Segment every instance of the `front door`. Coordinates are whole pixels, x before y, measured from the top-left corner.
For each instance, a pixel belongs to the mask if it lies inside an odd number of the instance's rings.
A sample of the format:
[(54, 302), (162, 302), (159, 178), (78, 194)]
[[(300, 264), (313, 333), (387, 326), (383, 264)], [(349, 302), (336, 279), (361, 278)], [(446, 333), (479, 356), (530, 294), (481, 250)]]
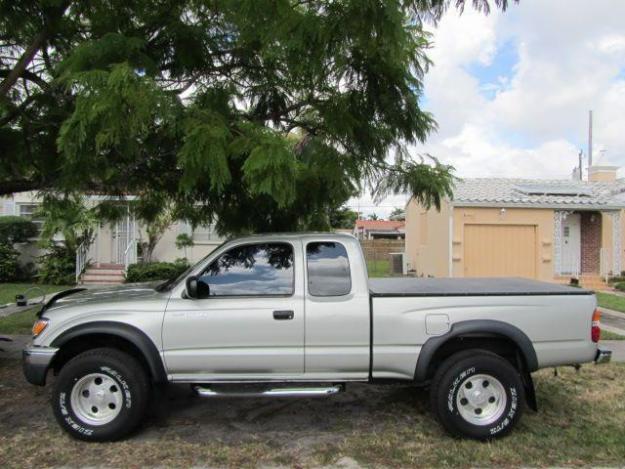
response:
[(563, 274), (578, 275), (580, 271), (581, 249), (581, 218), (579, 213), (574, 213), (567, 216), (562, 224), (562, 228), (561, 273)]
[(131, 221), (129, 215), (118, 220), (112, 227), (112, 247), (111, 251), (112, 255), (111, 259), (111, 263), (116, 264), (124, 264), (124, 262), (129, 241), (131, 229)]
[(210, 263), (198, 277), (198, 299), (171, 298), (167, 306), (163, 327), (163, 352), (168, 371), (174, 380), (188, 381), (257, 380), (296, 378), (304, 373), (304, 321), (303, 274), (301, 243), (267, 242), (237, 245), (227, 250)]

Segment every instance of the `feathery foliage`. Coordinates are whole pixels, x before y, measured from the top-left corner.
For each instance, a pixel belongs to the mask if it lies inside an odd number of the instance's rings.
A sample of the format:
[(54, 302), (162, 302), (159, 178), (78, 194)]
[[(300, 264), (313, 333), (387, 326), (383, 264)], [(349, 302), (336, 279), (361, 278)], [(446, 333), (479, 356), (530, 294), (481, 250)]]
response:
[(424, 203), (437, 206), (451, 193), (453, 169), (428, 158), (407, 158), (391, 164), (387, 155), (394, 151), (405, 154), (408, 145), (424, 141), (436, 127), (434, 117), (420, 107), (424, 75), (431, 64), (426, 54), (431, 44), (423, 22), (438, 20), (447, 7), (462, 9), (466, 2), (487, 13), (492, 6), (506, 10), (507, 0), (165, 0), (158, 2), (143, 0), (48, 0), (44, 2), (0, 0), (0, 195), (23, 190), (38, 190), (54, 194), (100, 193), (118, 196), (136, 193), (145, 207), (154, 207), (164, 200), (174, 204), (176, 213), (197, 223), (217, 220), (217, 229), (223, 232), (327, 228), (331, 212), (364, 187), (374, 188), (376, 196), (405, 190)]

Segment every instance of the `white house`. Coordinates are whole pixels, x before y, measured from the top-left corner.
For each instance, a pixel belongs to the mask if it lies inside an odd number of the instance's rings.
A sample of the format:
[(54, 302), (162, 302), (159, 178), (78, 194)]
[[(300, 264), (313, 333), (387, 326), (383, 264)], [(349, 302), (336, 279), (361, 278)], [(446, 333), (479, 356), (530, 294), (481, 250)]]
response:
[[(145, 228), (139, 225), (129, 210), (128, 215), (115, 223), (101, 223), (97, 228), (94, 242), (89, 246), (83, 246), (77, 254), (77, 270), (81, 270), (88, 261), (91, 265), (82, 279), (87, 283), (118, 283), (123, 277), (123, 272), (127, 266), (139, 260), (138, 245), (147, 240)], [(157, 244), (151, 260), (170, 261), (185, 257), (192, 263), (201, 259), (223, 242), (223, 238), (217, 235), (213, 226), (204, 226), (193, 229), (187, 222), (176, 222), (169, 227)], [(34, 192), (16, 193), (9, 197), (0, 198), (0, 215), (13, 215), (32, 218), (42, 200)], [(41, 253), (35, 242), (21, 248), (23, 262), (31, 262)], [(182, 233), (190, 234), (195, 245), (179, 250), (175, 243), (177, 236)], [(88, 196), (93, 203), (103, 200), (103, 196)], [(43, 224), (42, 220), (32, 219), (36, 224)]]

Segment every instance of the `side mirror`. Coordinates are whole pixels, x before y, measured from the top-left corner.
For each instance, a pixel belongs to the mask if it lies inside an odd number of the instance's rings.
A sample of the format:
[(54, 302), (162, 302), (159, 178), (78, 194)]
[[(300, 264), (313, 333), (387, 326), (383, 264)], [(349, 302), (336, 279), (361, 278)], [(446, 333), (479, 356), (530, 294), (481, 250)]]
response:
[(189, 276), (186, 280), (186, 293), (189, 298), (197, 298), (198, 296), (197, 288), (198, 286), (198, 277), (196, 276)]

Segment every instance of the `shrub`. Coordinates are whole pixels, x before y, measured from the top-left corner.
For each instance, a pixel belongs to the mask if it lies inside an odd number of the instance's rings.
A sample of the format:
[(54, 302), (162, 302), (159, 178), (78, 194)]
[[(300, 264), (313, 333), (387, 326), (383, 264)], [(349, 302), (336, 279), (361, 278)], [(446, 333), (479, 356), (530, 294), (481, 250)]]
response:
[(62, 245), (53, 245), (47, 248), (47, 253), (39, 257), (39, 269), (38, 278), (40, 283), (59, 285), (70, 285), (75, 283), (75, 253), (70, 250), (66, 247)]
[(625, 291), (625, 282), (619, 282), (613, 285), (613, 287), (617, 290), (621, 291)]
[(23, 217), (15, 216), (0, 216), (0, 243), (11, 244), (25, 242), (32, 238), (37, 236), (37, 227), (32, 221)]
[(20, 270), (18, 261), (19, 253), (11, 244), (0, 242), (0, 282), (6, 282), (16, 280), (18, 279)]
[(168, 280), (176, 278), (186, 270), (189, 266), (188, 262), (184, 259), (179, 259), (174, 262), (152, 262), (132, 264), (128, 267), (126, 274), (126, 282), (128, 283), (143, 282), (157, 280)]

